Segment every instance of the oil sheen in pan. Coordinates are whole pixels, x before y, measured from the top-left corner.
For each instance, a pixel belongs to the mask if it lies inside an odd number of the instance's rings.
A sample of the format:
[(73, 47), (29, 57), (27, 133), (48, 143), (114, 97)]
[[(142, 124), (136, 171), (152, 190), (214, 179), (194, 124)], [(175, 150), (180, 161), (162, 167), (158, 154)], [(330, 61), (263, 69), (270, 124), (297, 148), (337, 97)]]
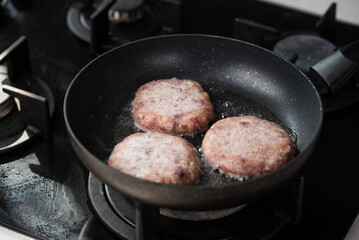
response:
[[(209, 87), (202, 84), (202, 86), (209, 95), (213, 105), (214, 106), (215, 116), (214, 120), (210, 122), (209, 127), (218, 120), (229, 117), (251, 115), (259, 117), (275, 123), (282, 127), (296, 144), (297, 136), (293, 131), (282, 124), (280, 120), (266, 107), (237, 93), (225, 90), (219, 87)], [(205, 132), (188, 136), (181, 136), (195, 146), (201, 160), (201, 168), (202, 172), (199, 185), (223, 185), (234, 182), (241, 181), (239, 180), (222, 174), (217, 170), (213, 170), (203, 159), (201, 147), (202, 142)], [(134, 126), (134, 121), (132, 117), (132, 104), (135, 94), (134, 92), (132, 97), (123, 108), (118, 111), (113, 131), (114, 135), (114, 144), (115, 144), (121, 141), (126, 137), (134, 133), (142, 131)]]

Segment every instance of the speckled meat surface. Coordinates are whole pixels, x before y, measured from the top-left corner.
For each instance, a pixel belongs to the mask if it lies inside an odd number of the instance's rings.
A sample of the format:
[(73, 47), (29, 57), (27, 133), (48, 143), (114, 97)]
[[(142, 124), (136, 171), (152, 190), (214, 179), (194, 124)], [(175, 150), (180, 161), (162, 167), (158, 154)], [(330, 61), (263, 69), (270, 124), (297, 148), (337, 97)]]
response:
[(197, 82), (190, 80), (181, 80), (177, 78), (152, 81), (141, 86), (136, 93), (133, 103), (132, 113), (137, 127), (145, 131), (157, 131), (172, 134), (192, 134), (202, 132), (208, 128), (208, 124), (214, 117), (214, 113), (213, 106), (208, 95)]
[(162, 183), (188, 185), (198, 183), (200, 174), (200, 161), (197, 155), (197, 152), (193, 145), (179, 137), (162, 133), (153, 132), (147, 133), (136, 133), (131, 135), (115, 146), (109, 158), (109, 165), (116, 169), (133, 176), (150, 181)]
[(245, 116), (241, 117), (232, 117), (220, 120), (213, 125), (207, 132), (203, 140), (202, 147), (205, 160), (214, 168), (227, 175), (237, 178), (248, 178), (266, 173), (272, 171), (288, 162), (295, 154), (296, 150), (293, 142), (286, 132), (277, 125), (273, 123), (254, 116)]

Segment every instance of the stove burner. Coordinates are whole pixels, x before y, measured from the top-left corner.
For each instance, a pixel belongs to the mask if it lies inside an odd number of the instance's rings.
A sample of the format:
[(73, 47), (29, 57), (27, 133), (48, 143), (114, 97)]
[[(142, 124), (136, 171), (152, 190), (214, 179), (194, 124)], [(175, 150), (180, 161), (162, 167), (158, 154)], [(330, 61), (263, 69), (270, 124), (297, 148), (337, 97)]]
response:
[(16, 107), (12, 109), (4, 118), (0, 120), (0, 153), (12, 147), (13, 144), (18, 145), (19, 143), (24, 141), (26, 137), (23, 134), (26, 128), (26, 125), (21, 118), (20, 114)]
[[(160, 208), (160, 214), (169, 217), (182, 220), (197, 221), (205, 221), (217, 219), (225, 217), (235, 213), (247, 205), (241, 205), (239, 206), (222, 210), (202, 211), (183, 211), (164, 208)], [(135, 226), (135, 214), (134, 210), (135, 206), (131, 201), (126, 199), (120, 194), (106, 185), (105, 186), (105, 193), (108, 200), (110, 204), (114, 210), (117, 214), (124, 217), (131, 225)]]
[(322, 38), (318, 36), (305, 34), (300, 34), (287, 37), (279, 41), (274, 47), (274, 51), (288, 60), (297, 55), (297, 60), (295, 61), (295, 65), (304, 72), (308, 72), (311, 66), (315, 65), (316, 63), (332, 54), (336, 48), (336, 46), (327, 40)]
[(144, 16), (144, 0), (128, 0), (124, 1), (116, 1), (114, 5), (110, 8), (109, 13), (109, 18), (112, 23), (127, 23), (136, 21), (140, 19)]
[[(2, 100), (0, 107), (1, 107), (3, 117), (0, 120), (0, 154), (8, 152), (17, 148), (41, 135), (46, 139), (50, 136), (49, 119), (54, 111), (54, 99), (50, 89), (42, 80), (32, 75), (29, 62), (27, 40), (25, 37), (21, 37), (11, 46), (0, 55), (0, 63), (7, 62), (7, 67), (0, 65), (0, 77)], [(14, 104), (14, 97), (18, 100), (18, 104)]]
[[(308, 74), (310, 67), (315, 65), (316, 63), (332, 54), (336, 48), (335, 45), (327, 40), (315, 35), (298, 34), (287, 37), (278, 42), (274, 47), (274, 51), (295, 64), (299, 69)], [(359, 102), (359, 73), (353, 76), (352, 81), (342, 90), (335, 94), (321, 96), (325, 113), (326, 112), (332, 112), (347, 108)]]
[[(262, 202), (257, 202), (249, 204), (241, 210), (228, 216), (218, 219), (207, 221), (187, 221), (161, 215), (160, 218), (160, 225), (158, 231), (158, 238), (163, 239), (219, 239), (268, 239), (272, 237), (281, 230), (283, 226), (287, 224), (290, 220), (287, 214), (281, 211), (275, 209)], [(122, 238), (127, 239), (135, 239), (135, 226), (133, 222), (135, 211), (133, 205), (130, 201), (118, 194), (116, 201), (121, 201), (123, 205), (121, 208), (123, 212), (121, 215), (112, 208), (112, 204), (107, 197), (106, 192), (105, 185), (90, 172), (88, 184), (88, 190), (90, 202), (95, 212), (104, 224), (113, 232)]]
[(142, 0), (130, 1), (116, 1), (112, 4), (115, 1), (102, 1), (96, 5), (91, 5), (80, 3), (74, 3), (69, 9), (67, 15), (67, 24), (72, 33), (81, 40), (92, 45), (98, 44), (97, 41), (101, 41), (101, 46), (92, 47), (94, 52), (96, 52), (110, 49), (114, 47), (131, 41), (153, 35), (160, 32), (160, 27), (156, 22), (154, 18), (155, 13), (153, 7), (148, 4), (145, 4)]
[[(24, 110), (27, 109), (23, 106), (20, 112), (15, 106), (4, 118), (0, 119), (0, 127), (1, 131), (0, 138), (0, 154), (5, 153), (11, 151), (20, 147), (31, 140), (33, 140), (43, 134), (43, 132), (35, 127), (33, 127), (31, 122), (29, 119), (25, 119), (21, 111), (29, 111), (33, 107), (38, 110), (40, 110), (34, 104), (30, 109)], [(41, 80), (37, 78), (33, 78), (31, 79), (26, 79), (25, 82), (30, 83), (35, 90), (34, 92), (38, 93), (40, 95), (35, 95), (41, 99), (48, 100), (48, 104), (44, 105), (49, 108), (50, 115), (52, 115), (54, 111), (54, 102), (52, 94), (50, 90), (46, 84)], [(11, 91), (14, 90), (14, 94), (16, 94), (18, 90), (17, 88), (8, 87)], [(17, 96), (20, 98), (22, 96)], [(25, 94), (29, 92), (25, 92)]]

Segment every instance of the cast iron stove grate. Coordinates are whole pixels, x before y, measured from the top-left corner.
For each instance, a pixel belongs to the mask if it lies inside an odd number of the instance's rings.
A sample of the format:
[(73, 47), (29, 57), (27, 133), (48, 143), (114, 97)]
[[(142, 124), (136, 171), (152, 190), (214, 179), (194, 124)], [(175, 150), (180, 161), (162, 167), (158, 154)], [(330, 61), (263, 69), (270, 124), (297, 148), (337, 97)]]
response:
[[(285, 193), (275, 194), (271, 197), (254, 202), (247, 205), (238, 211), (225, 217), (206, 221), (194, 221), (177, 219), (162, 215), (157, 220), (151, 211), (159, 211), (155, 208), (145, 209), (141, 209), (141, 211), (148, 211), (146, 215), (150, 217), (143, 222), (145, 235), (137, 236), (138, 230), (135, 226), (135, 218), (139, 216), (135, 209), (140, 206), (116, 192), (101, 182), (97, 177), (90, 173), (88, 187), (88, 191), (90, 202), (95, 212), (101, 221), (113, 232), (118, 236), (125, 239), (147, 239), (148, 234), (155, 234), (155, 239), (168, 239), (179, 240), (190, 239), (197, 240), (252, 239), (270, 239), (276, 235), (284, 226), (298, 222), (301, 214), (301, 205), (304, 182), (304, 177), (298, 178), (300, 181), (294, 181), (285, 188)], [(139, 230), (141, 235), (143, 230)]]
[[(54, 111), (54, 99), (51, 91), (47, 85), (39, 78), (33, 75), (30, 64), (28, 46), (26, 37), (21, 37), (7, 49), (0, 54), (0, 64), (6, 63), (6, 66), (0, 65), (0, 121), (0, 154), (11, 151), (34, 139), (39, 136), (48, 139), (50, 135), (50, 119)], [(14, 99), (18, 101), (16, 104)]]
[(92, 52), (97, 53), (105, 51), (128, 42), (147, 37), (177, 32), (181, 32), (182, 26), (181, 11), (182, 13), (181, 1), (175, 0), (163, 0), (159, 1), (147, 0), (127, 0), (123, 1), (113, 0), (93, 0), (86, 3), (75, 2), (69, 9), (67, 13), (67, 24), (71, 32), (78, 38), (89, 45)]

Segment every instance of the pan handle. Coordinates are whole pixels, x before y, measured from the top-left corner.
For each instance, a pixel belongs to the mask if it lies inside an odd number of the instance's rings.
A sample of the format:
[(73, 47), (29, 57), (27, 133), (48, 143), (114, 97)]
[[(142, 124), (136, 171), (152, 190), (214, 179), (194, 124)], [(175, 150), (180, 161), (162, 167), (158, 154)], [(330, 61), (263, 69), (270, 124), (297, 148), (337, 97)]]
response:
[(310, 68), (309, 76), (316, 86), (321, 95), (332, 94), (337, 92), (351, 79), (354, 74), (358, 72), (359, 68), (359, 40), (358, 40), (339, 49), (333, 53), (333, 54), (319, 62)]

